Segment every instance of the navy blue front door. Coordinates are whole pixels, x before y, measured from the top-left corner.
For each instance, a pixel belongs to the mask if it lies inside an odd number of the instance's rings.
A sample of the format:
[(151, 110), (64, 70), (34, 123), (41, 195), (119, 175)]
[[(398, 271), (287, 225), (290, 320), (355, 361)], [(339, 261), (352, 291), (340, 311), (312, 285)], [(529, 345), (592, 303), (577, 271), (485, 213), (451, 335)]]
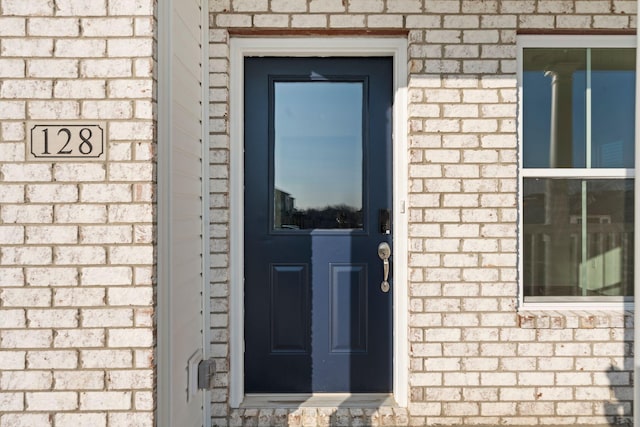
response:
[(377, 254), (380, 242), (391, 243), (392, 149), (392, 58), (245, 58), (245, 139), (244, 255), (245, 341), (245, 392), (250, 393), (364, 392), (390, 392), (392, 387), (392, 316), (393, 282), (388, 292), (382, 291), (383, 263)]

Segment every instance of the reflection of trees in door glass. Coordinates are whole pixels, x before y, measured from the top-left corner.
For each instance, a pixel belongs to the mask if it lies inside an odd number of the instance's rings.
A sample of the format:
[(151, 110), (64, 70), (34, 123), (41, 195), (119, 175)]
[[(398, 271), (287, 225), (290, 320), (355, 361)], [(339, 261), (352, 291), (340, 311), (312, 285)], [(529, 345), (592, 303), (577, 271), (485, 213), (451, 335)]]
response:
[(344, 205), (336, 205), (319, 208), (297, 209), (295, 205), (295, 197), (281, 190), (275, 189), (275, 216), (274, 221), (276, 229), (284, 230), (311, 229), (360, 229), (363, 227), (362, 222), (362, 210), (351, 206)]

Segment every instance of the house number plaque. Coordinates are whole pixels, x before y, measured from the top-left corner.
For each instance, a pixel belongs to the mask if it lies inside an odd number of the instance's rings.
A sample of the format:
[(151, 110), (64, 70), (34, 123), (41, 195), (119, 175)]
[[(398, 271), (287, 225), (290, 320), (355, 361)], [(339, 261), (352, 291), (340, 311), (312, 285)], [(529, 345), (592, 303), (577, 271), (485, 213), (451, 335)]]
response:
[(68, 160), (73, 161), (89, 161), (104, 160), (106, 156), (107, 139), (106, 130), (106, 122), (72, 122), (64, 124), (55, 124), (47, 122), (27, 122), (27, 129), (28, 142), (26, 155), (29, 160), (62, 161)]

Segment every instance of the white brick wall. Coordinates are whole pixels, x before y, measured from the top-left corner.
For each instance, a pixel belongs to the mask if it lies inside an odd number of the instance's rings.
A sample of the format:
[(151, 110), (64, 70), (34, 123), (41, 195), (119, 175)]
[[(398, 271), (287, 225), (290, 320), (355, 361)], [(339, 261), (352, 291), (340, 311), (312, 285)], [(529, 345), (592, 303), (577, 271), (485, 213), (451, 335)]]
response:
[[(518, 30), (587, 30), (602, 29), (634, 32), (636, 2), (612, 0), (441, 0), (350, 0), (346, 1), (282, 0), (275, 1), (211, 0), (210, 62), (213, 130), (212, 192), (223, 197), (228, 193), (228, 140), (225, 105), (229, 88), (228, 30), (248, 27), (295, 30), (338, 30), (405, 29), (409, 42), (409, 237), (409, 275), (410, 403), (407, 411), (384, 419), (370, 413), (367, 422), (376, 425), (477, 425), (608, 424), (631, 417), (632, 329), (629, 313), (520, 313), (516, 312), (517, 289), (517, 137), (516, 42)], [(228, 267), (224, 261), (214, 269), (212, 291), (212, 345), (224, 348), (228, 342), (226, 309), (229, 283)], [(214, 425), (231, 425), (277, 419), (277, 411), (240, 410), (229, 413), (226, 406), (228, 359), (220, 359), (219, 396), (213, 403)], [(227, 204), (215, 204), (212, 229), (212, 254), (226, 255), (228, 248)], [(310, 424), (329, 425), (319, 411), (311, 410)], [(298, 412), (285, 410), (282, 416), (297, 420)], [(345, 419), (357, 420), (356, 415), (344, 412)]]
[[(116, 426), (153, 424), (153, 291), (153, 216), (153, 77), (154, 2), (150, 0), (127, 1), (39, 0), (32, 1), (0, 0), (0, 8), (0, 174), (0, 384), (0, 426)], [(107, 120), (111, 145), (105, 162), (39, 163), (25, 161), (25, 121), (38, 119), (69, 120)]]

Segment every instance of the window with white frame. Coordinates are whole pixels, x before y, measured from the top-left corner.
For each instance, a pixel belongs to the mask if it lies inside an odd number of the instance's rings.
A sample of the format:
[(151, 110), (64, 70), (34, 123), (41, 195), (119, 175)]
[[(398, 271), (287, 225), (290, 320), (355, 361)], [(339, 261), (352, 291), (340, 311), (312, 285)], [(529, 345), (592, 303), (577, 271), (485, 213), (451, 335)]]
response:
[(519, 40), (520, 129), (521, 259), (521, 285), (524, 302), (621, 301), (633, 296), (634, 169), (635, 133), (635, 82), (636, 66), (635, 37), (631, 36), (522, 36)]

